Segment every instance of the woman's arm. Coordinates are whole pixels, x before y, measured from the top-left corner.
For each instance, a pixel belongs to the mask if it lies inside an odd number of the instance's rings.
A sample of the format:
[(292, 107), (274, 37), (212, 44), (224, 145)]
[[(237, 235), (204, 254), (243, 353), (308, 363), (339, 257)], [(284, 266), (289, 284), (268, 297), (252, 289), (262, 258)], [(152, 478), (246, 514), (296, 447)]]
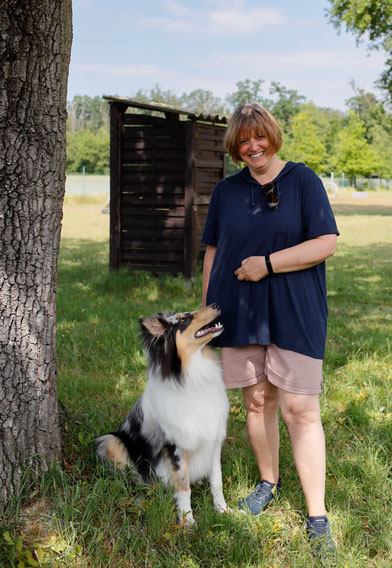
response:
[(212, 267), (216, 251), (216, 247), (208, 245), (205, 254), (203, 268), (202, 296), (202, 307), (206, 307), (206, 299), (208, 286)]
[[(270, 260), (274, 273), (283, 273), (296, 271), (306, 269), (318, 264), (336, 252), (337, 234), (327, 234), (311, 239), (300, 244), (271, 254)], [(234, 272), (239, 280), (257, 281), (268, 275), (268, 271), (266, 265), (264, 256), (253, 256), (247, 258), (242, 261), (242, 265)]]

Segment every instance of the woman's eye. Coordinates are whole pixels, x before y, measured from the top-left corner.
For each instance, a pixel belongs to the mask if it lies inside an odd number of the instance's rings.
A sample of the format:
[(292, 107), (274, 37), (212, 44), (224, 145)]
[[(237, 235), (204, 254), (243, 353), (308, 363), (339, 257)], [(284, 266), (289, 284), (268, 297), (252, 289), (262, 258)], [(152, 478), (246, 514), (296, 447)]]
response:
[(259, 135), (258, 134), (257, 139), (262, 139), (266, 136), (262, 135)]
[(244, 140), (241, 140), (240, 139), (239, 144), (241, 144), (241, 145), (246, 143), (247, 141), (245, 138)]

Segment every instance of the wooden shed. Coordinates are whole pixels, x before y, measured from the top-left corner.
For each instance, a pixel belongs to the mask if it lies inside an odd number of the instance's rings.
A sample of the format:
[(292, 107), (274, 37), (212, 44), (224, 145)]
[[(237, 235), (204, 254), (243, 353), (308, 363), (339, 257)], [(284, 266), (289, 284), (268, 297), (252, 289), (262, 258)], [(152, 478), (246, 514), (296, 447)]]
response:
[(182, 273), (187, 277), (195, 276), (197, 254), (203, 247), (199, 241), (204, 225), (212, 190), (217, 181), (224, 176), (224, 160), (225, 150), (222, 143), (226, 121), (226, 117), (208, 116), (158, 103), (146, 103), (122, 97), (105, 97), (110, 103), (111, 136), (110, 171), (110, 268), (115, 270), (122, 267), (160, 272)]

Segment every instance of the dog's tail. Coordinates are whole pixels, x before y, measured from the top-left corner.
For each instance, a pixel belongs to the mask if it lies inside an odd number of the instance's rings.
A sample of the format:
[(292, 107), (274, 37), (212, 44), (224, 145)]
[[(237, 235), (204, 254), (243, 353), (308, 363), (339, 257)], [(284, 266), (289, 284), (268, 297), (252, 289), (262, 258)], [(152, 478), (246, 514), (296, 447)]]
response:
[(101, 462), (108, 462), (113, 466), (120, 469), (124, 469), (127, 466), (132, 466), (133, 464), (130, 458), (127, 448), (116, 433), (109, 433), (101, 436), (95, 439), (96, 447), (96, 453)]

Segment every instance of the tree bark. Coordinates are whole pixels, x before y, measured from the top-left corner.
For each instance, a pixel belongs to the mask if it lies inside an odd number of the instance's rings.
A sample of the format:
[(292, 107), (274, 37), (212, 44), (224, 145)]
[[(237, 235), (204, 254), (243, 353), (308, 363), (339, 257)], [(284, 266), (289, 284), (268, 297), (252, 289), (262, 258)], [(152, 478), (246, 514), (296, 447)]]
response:
[(55, 300), (63, 199), (65, 186), (65, 147), (67, 82), (72, 38), (72, 0), (0, 0), (0, 309), (0, 509), (20, 490), (23, 472), (27, 470), (42, 471), (61, 458), (61, 439), (58, 413), (56, 348), (55, 344), (56, 318)]

